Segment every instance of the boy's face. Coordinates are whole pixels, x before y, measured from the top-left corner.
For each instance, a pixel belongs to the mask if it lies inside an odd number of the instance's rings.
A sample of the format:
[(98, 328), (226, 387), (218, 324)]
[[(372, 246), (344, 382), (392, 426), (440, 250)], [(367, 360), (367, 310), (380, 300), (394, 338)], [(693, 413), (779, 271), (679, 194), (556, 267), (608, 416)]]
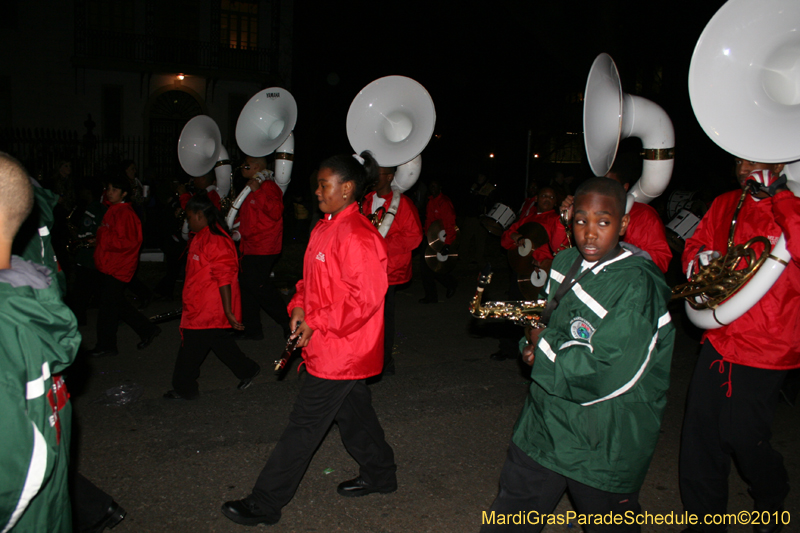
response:
[(598, 261), (617, 245), (620, 236), (624, 235), (629, 221), (629, 215), (621, 213), (620, 208), (612, 198), (598, 193), (588, 193), (576, 197), (574, 206), (573, 233), (576, 245), (585, 260), (591, 262)]

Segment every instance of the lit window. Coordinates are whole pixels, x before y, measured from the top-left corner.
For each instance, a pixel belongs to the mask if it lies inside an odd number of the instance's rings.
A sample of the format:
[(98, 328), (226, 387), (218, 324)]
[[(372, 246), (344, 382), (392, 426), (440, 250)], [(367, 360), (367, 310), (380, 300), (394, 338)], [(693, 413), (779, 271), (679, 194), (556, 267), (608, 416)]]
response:
[(243, 1), (221, 0), (220, 25), (222, 44), (234, 49), (256, 49), (258, 41), (258, 1)]

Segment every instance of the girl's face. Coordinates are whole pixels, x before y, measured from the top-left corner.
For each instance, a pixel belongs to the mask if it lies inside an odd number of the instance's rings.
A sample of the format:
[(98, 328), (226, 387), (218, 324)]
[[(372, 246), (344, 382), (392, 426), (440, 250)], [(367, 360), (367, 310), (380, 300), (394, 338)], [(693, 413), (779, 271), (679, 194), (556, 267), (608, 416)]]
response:
[(203, 229), (208, 226), (208, 222), (205, 216), (202, 211), (198, 211), (188, 210), (186, 213), (189, 227), (192, 232), (197, 233)]
[(71, 164), (70, 162), (66, 162), (60, 167), (59, 171), (62, 177), (66, 178), (67, 177), (71, 174)]
[(130, 164), (126, 169), (126, 174), (129, 180), (133, 181), (135, 178), (137, 169), (135, 164)]
[(123, 192), (121, 189), (117, 188), (110, 184), (108, 184), (105, 190), (105, 194), (106, 198), (112, 205), (121, 203), (127, 195), (127, 192)]
[(334, 174), (332, 170), (327, 168), (319, 169), (317, 176), (317, 182), (318, 186), (315, 192), (318, 200), (320, 209), (323, 213), (336, 215), (355, 200), (353, 193), (354, 185), (352, 181), (341, 183), (338, 175)]

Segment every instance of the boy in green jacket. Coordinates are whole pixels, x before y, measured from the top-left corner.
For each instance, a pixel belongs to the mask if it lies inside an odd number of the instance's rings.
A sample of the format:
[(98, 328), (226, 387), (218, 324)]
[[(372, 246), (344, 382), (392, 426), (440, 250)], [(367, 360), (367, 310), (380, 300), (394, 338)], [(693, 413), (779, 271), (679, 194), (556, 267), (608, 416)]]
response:
[(0, 151), (0, 303), (0, 434), (3, 440), (0, 449), (0, 531), (25, 532), (71, 532), (72, 526), (67, 480), (71, 423), (71, 407), (66, 387), (58, 374), (72, 363), (80, 343), (75, 317), (62, 301), (60, 290), (48, 268), (11, 255), (12, 242), (20, 226), (33, 208), (33, 192), (29, 178), (18, 161)]
[[(578, 514), (574, 521), (584, 526), (585, 531), (641, 531), (636, 519), (641, 510), (637, 497), (654, 451), (666, 400), (674, 333), (667, 307), (671, 294), (662, 274), (651, 260), (633, 256), (618, 245), (625, 232), (629, 218), (625, 213), (626, 197), (622, 185), (608, 178), (592, 178), (581, 185), (575, 195), (573, 229), (576, 247), (559, 253), (553, 263), (547, 290), (550, 314), (547, 328), (529, 330), (529, 344), (523, 348), (523, 358), (532, 368), (530, 393), (516, 424), (500, 479), (500, 490), (489, 512), (483, 512), (481, 531), (540, 531), (565, 491), (569, 489)], [(611, 514), (621, 523), (604, 524), (602, 516)]]

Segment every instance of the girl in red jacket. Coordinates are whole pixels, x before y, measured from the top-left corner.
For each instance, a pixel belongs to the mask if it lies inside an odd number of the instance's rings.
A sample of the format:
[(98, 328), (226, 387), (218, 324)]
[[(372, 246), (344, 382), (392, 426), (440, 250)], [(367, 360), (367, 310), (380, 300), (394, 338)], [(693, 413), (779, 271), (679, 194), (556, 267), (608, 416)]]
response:
[(96, 246), (94, 254), (95, 267), (101, 273), (100, 290), (100, 302), (97, 321), (97, 343), (95, 348), (88, 353), (93, 357), (118, 355), (116, 333), (120, 319), (127, 323), (140, 337), (140, 341), (137, 345), (138, 350), (146, 348), (161, 331), (159, 327), (154, 325), (125, 298), (123, 293), (126, 286), (134, 276), (139, 260), (139, 251), (142, 241), (142, 230), (140, 220), (127, 200), (132, 196), (132, 187), (125, 174), (115, 174), (108, 180), (105, 195), (109, 207), (96, 234)]
[(187, 202), (185, 210), (190, 228), (195, 234), (188, 249), (181, 321), (182, 342), (175, 365), (172, 381), (173, 388), (163, 396), (169, 399), (195, 399), (198, 395), (197, 379), (200, 374), (200, 367), (210, 350), (240, 379), (239, 389), (246, 389), (260, 370), (259, 365), (244, 355), (230, 334), (230, 329), (243, 330), (244, 326), (240, 322), (240, 292), (238, 280), (238, 258), (234, 243), (225, 229), (224, 220), (207, 194), (196, 194)]
[(360, 465), (360, 476), (338, 485), (338, 494), (348, 497), (393, 492), (397, 487), (394, 458), (372, 405), (365, 379), (380, 374), (383, 362), (383, 303), (388, 284), (386, 243), (378, 232), (360, 212), (356, 200), (363, 197), (368, 185), (377, 178), (378, 164), (368, 151), (359, 156), (341, 155), (324, 160), (318, 172), (316, 195), (324, 217), (312, 231), (304, 259), (304, 278), (298, 282), (296, 294), (288, 306), (294, 336), (299, 336), (308, 373), (302, 385), (287, 427), (260, 475), (250, 496), (223, 504), (222, 513), (234, 522), (245, 525), (274, 524), (279, 520), (282, 508), (291, 500), (312, 457), (333, 422), (337, 422), (344, 446)]

